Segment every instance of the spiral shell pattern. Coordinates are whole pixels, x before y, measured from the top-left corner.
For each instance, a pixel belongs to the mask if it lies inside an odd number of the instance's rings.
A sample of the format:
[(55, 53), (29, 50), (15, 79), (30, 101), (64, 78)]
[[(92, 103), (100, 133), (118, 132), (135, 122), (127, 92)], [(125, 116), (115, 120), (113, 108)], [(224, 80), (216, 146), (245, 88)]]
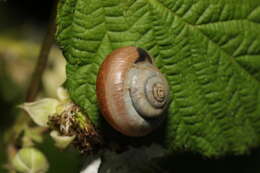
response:
[(169, 100), (169, 89), (167, 81), (158, 68), (154, 66), (152, 59), (146, 51), (140, 48), (134, 47), (124, 47), (115, 50), (107, 56), (100, 68), (96, 85), (97, 97), (101, 113), (111, 126), (123, 134), (129, 136), (144, 136), (148, 134), (158, 127), (162, 122), (166, 114), (164, 113), (167, 107)]

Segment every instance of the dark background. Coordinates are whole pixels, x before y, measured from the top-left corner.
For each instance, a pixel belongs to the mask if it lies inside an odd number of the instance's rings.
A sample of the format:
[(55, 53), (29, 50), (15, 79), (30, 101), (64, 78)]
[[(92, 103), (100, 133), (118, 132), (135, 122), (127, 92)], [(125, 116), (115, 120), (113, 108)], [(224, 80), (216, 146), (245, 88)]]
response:
[(5, 16), (2, 16), (6, 23), (1, 22), (1, 27), (7, 28), (12, 27), (16, 27), (20, 25), (28, 23), (32, 23), (36, 25), (40, 25), (43, 26), (48, 22), (52, 6), (53, 0), (36, 1), (30, 0), (0, 0), (0, 5), (2, 13)]

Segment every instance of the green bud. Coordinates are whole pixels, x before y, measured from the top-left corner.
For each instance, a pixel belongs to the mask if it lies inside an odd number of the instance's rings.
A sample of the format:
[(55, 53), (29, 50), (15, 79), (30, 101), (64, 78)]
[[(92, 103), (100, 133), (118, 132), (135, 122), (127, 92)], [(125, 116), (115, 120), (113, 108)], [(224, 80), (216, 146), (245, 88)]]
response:
[(18, 172), (25, 173), (45, 173), (48, 171), (49, 165), (47, 160), (43, 154), (41, 152), (34, 148), (24, 148), (20, 150), (19, 150), (12, 162), (13, 166)]
[(75, 134), (74, 136), (61, 136), (58, 131), (52, 131), (50, 134), (50, 135), (53, 139), (55, 141), (55, 145), (57, 148), (64, 149), (68, 147), (72, 142), (75, 138)]

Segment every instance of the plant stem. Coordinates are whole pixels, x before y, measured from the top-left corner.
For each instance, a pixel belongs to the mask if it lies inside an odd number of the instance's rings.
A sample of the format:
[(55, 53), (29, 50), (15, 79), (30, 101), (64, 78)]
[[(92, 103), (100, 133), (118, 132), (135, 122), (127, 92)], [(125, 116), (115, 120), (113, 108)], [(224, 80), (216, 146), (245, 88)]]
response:
[[(54, 0), (52, 12), (50, 17), (50, 21), (48, 27), (47, 32), (44, 38), (38, 58), (29, 86), (27, 91), (27, 95), (25, 101), (27, 102), (31, 102), (35, 100), (37, 96), (38, 92), (40, 88), (40, 85), (43, 73), (47, 65), (49, 53), (54, 42), (54, 34), (56, 30), (56, 24), (55, 20), (56, 16), (58, 0)], [(16, 140), (17, 138), (29, 124), (31, 120), (29, 116), (25, 115), (25, 113), (21, 113), (17, 118), (15, 122), (11, 128), (7, 133), (11, 133), (10, 138), (7, 139), (7, 150), (8, 160), (10, 164), (13, 157), (17, 151), (16, 144)], [(9, 169), (13, 169), (12, 168), (9, 164), (8, 167)]]
[(34, 101), (36, 97), (39, 90), (42, 77), (44, 71), (47, 65), (48, 59), (49, 54), (53, 43), (54, 41), (54, 34), (56, 30), (56, 23), (55, 21), (57, 4), (58, 0), (55, 0), (51, 16), (46, 35), (43, 41), (39, 56), (38, 57), (37, 63), (29, 86), (27, 91), (26, 102), (29, 102)]

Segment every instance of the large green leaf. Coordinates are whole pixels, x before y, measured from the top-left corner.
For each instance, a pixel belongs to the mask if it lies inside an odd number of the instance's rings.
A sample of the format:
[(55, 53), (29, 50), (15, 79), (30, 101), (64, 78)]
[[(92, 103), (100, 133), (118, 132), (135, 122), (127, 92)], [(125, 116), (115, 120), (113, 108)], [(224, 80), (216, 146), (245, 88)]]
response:
[(258, 145), (260, 141), (260, 21), (260, 0), (255, 0), (61, 0), (57, 20), (58, 27), (57, 40), (68, 62), (67, 69), (67, 78), (66, 85), (73, 100), (83, 108), (97, 126), (100, 118), (96, 101), (95, 84), (98, 69), (106, 55), (116, 48), (124, 46), (138, 46), (147, 50), (155, 59), (156, 64), (166, 76), (170, 84), (172, 101), (169, 107), (166, 134), (167, 147), (172, 151), (183, 149), (198, 152), (207, 156), (217, 156), (229, 153), (240, 154), (247, 152), (249, 148)]

